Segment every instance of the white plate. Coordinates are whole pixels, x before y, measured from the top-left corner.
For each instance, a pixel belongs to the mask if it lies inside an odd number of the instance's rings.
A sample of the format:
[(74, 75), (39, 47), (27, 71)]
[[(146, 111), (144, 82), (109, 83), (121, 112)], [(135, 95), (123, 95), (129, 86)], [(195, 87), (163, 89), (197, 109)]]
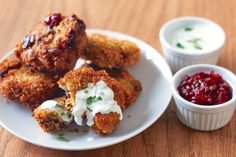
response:
[[(113, 133), (108, 136), (103, 137), (99, 136), (93, 131), (86, 128), (80, 128), (78, 133), (66, 131), (64, 132), (65, 136), (71, 141), (67, 142), (63, 142), (56, 139), (58, 135), (56, 134), (48, 134), (43, 132), (36, 123), (28, 109), (12, 101), (8, 102), (2, 97), (0, 97), (0, 124), (7, 130), (14, 135), (30, 143), (49, 148), (64, 150), (83, 150), (99, 148), (115, 144), (128, 139), (140, 133), (154, 123), (164, 112), (168, 106), (171, 98), (171, 91), (170, 82), (172, 75), (170, 69), (165, 61), (156, 50), (146, 43), (130, 36), (110, 31), (94, 29), (88, 29), (87, 33), (99, 33), (115, 37), (115, 38), (126, 39), (135, 43), (141, 48), (141, 59), (135, 66), (129, 69), (130, 73), (132, 73), (136, 79), (140, 80), (142, 84), (143, 90), (137, 101), (124, 112), (124, 118), (120, 125)], [(11, 54), (13, 52), (9, 52), (5, 57)]]

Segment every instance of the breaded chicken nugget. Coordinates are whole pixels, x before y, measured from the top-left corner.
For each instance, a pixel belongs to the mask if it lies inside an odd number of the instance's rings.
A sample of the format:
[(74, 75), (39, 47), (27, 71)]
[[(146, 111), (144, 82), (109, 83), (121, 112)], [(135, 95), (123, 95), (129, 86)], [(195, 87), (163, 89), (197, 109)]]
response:
[(124, 69), (116, 70), (112, 69), (114, 70), (109, 70), (107, 71), (111, 77), (115, 78), (118, 82), (120, 82), (122, 88), (123, 88), (125, 96), (125, 106), (126, 108), (130, 106), (130, 105), (134, 103), (140, 94), (142, 90), (141, 82), (140, 81), (135, 79), (128, 71)]
[(105, 114), (97, 113), (95, 117), (94, 118), (94, 125), (92, 127), (96, 132), (97, 134), (102, 135), (106, 135), (110, 134), (113, 130), (119, 126), (120, 121), (119, 119), (120, 115), (114, 112), (109, 112), (111, 113)]
[(119, 106), (123, 109), (125, 108), (124, 103), (125, 105), (125, 100), (124, 93), (119, 82), (109, 76), (105, 70), (95, 71), (91, 68), (84, 66), (76, 70), (73, 70), (67, 73), (63, 78), (58, 81), (59, 87), (69, 93), (69, 94), (73, 101), (75, 99), (76, 91), (86, 88), (88, 85), (88, 83), (96, 83), (101, 80), (102, 80), (113, 90), (114, 94), (114, 98), (117, 102)]
[[(122, 113), (121, 108), (125, 108), (124, 104), (125, 102), (124, 93), (119, 82), (109, 76), (104, 70), (98, 71), (94, 71), (92, 68), (84, 66), (76, 70), (71, 71), (68, 73), (58, 82), (60, 87), (67, 91), (71, 97), (67, 100), (70, 100), (71, 106), (72, 115), (74, 115), (75, 120), (78, 125), (84, 125), (85, 123), (93, 128), (97, 133), (101, 135), (105, 135), (109, 134), (118, 126), (120, 121), (122, 118)], [(99, 113), (100, 109), (101, 110), (106, 113)], [(109, 92), (111, 90), (113, 91), (114, 95)]]
[(58, 76), (53, 76), (34, 71), (30, 69), (23, 65), (20, 65), (19, 61), (14, 57), (12, 58), (6, 59), (0, 63), (0, 93), (4, 96), (11, 100), (15, 100), (20, 102), (21, 103), (29, 106), (32, 110), (39, 105), (39, 104), (47, 99), (52, 98), (56, 94), (59, 89), (57, 83), (57, 82), (59, 78)]
[[(130, 105), (134, 103), (140, 94), (142, 90), (142, 86), (140, 81), (135, 79), (128, 71), (129, 70), (117, 68), (112, 68), (114, 69), (103, 69), (104, 70), (108, 73), (110, 77), (115, 78), (120, 84), (124, 92), (125, 96), (125, 108), (129, 107)], [(92, 64), (87, 65), (91, 67), (95, 70), (103, 70), (100, 68), (93, 64)]]
[(41, 128), (46, 132), (52, 132), (64, 130), (72, 120), (73, 118), (71, 114), (65, 108), (65, 97), (60, 97), (53, 100), (48, 100), (44, 102), (34, 110), (33, 114), (35, 119), (38, 123)]
[(88, 37), (88, 46), (87, 50), (84, 55), (86, 59), (91, 60), (93, 63), (102, 68), (110, 68), (118, 66), (119, 67), (129, 67), (133, 65), (139, 60), (140, 56), (140, 49), (133, 43), (129, 41), (125, 40), (120, 40), (116, 39), (106, 36), (98, 34), (93, 34)]
[(68, 16), (64, 16), (59, 13), (54, 13), (48, 15), (43, 22), (38, 25), (35, 30), (31, 31), (25, 36), (24, 40), (18, 43), (15, 49), (15, 54), (28, 66), (32, 68), (40, 71), (55, 72), (66, 72), (70, 70), (75, 66), (76, 62), (80, 55), (84, 50), (87, 46), (87, 36), (85, 32), (86, 27), (83, 21), (79, 19), (76, 15)]

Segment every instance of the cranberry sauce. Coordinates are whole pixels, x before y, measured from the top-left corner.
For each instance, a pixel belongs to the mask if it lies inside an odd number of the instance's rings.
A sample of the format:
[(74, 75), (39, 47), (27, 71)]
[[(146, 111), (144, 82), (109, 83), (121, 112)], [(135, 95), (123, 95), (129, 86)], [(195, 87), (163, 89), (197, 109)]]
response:
[(185, 99), (190, 102), (201, 105), (212, 105), (221, 104), (228, 101), (232, 98), (232, 92), (230, 87), (228, 83), (222, 79), (222, 76), (218, 74), (213, 71), (209, 73), (199, 72), (192, 76), (190, 76), (186, 75), (184, 79), (180, 84), (177, 89), (178, 89), (180, 95)]
[(51, 27), (56, 26), (61, 22), (62, 18), (60, 13), (54, 13), (50, 15), (45, 18), (44, 23), (49, 26)]

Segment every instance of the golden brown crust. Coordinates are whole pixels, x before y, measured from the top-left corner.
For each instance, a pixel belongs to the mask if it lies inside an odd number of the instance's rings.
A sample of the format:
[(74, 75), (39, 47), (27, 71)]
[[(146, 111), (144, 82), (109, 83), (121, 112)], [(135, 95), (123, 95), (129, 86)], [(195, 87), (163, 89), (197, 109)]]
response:
[[(125, 108), (129, 107), (130, 105), (134, 103), (140, 94), (142, 90), (142, 86), (140, 81), (135, 79), (128, 71), (129, 70), (117, 68), (112, 68), (114, 69), (103, 69), (104, 70), (108, 73), (110, 77), (115, 78), (120, 84), (124, 92), (125, 98)], [(102, 70), (102, 69), (93, 64), (91, 64), (87, 65), (91, 67), (95, 70)]]
[(119, 40), (106, 36), (98, 34), (93, 34), (89, 36), (88, 37), (88, 46), (87, 50), (84, 55), (86, 59), (91, 60), (93, 63), (102, 68), (110, 68), (118, 66), (119, 67), (129, 67), (133, 65), (139, 60), (140, 56), (140, 49), (133, 43), (129, 41), (125, 40)]
[(19, 59), (15, 56), (11, 56), (3, 60), (0, 64), (0, 77), (3, 77), (9, 70), (19, 68), (21, 65), (21, 63)]
[[(33, 113), (35, 119), (38, 123), (41, 128), (46, 132), (52, 133), (52, 132), (64, 130), (67, 126), (68, 124), (64, 122), (60, 116), (59, 117), (58, 113), (50, 111), (47, 109), (41, 109), (40, 106), (36, 108)], [(66, 97), (60, 97), (53, 100), (57, 101), (60, 105), (64, 106), (65, 98)]]
[(61, 88), (68, 92), (72, 98), (73, 99), (75, 99), (75, 95), (78, 90), (83, 89), (87, 87), (88, 83), (96, 83), (101, 80), (102, 80), (113, 90), (114, 94), (114, 100), (116, 100), (119, 106), (123, 109), (126, 107), (124, 106), (125, 102), (124, 93), (119, 82), (112, 78), (107, 74), (105, 70), (95, 71), (92, 68), (83, 66), (83, 67), (80, 68), (76, 70), (73, 70), (69, 72), (61, 79), (60, 79), (58, 83)]
[(67, 125), (66, 125), (58, 114), (59, 113), (53, 112), (52, 112), (46, 109), (47, 110), (41, 110), (40, 108), (36, 108), (34, 111), (34, 117), (35, 119), (38, 123), (41, 128), (46, 132), (53, 132), (63, 130), (65, 129)]
[[(37, 107), (40, 103), (47, 99), (54, 97), (59, 89), (57, 84), (58, 76), (54, 76), (48, 75), (38, 72), (36, 72), (31, 69), (26, 67), (27, 66), (21, 65), (20, 67), (14, 68), (8, 68), (8, 66), (3, 66), (6, 65), (7, 60), (4, 60), (6, 61), (0, 63), (0, 66), (8, 69), (0, 79), (0, 90), (1, 94), (11, 100), (15, 100), (20, 102), (21, 103), (29, 106), (32, 110)], [(9, 61), (9, 66), (11, 63), (11, 61)], [(0, 69), (2, 72), (1, 67)]]
[(119, 117), (120, 115), (114, 112), (109, 112), (111, 113), (105, 114), (97, 113), (94, 118), (94, 124), (91, 128), (95, 130), (97, 134), (102, 135), (107, 135), (111, 133), (114, 129), (118, 127), (120, 122)]
[(120, 81), (121, 86), (123, 89), (125, 96), (125, 106), (126, 108), (130, 106), (130, 105), (134, 103), (140, 94), (142, 90), (141, 82), (140, 81), (135, 79), (127, 70), (123, 69), (119, 70), (109, 70), (107, 71), (111, 77), (115, 78), (119, 83)]
[(28, 66), (34, 69), (42, 71), (55, 72), (66, 72), (74, 68), (76, 62), (80, 55), (84, 50), (87, 46), (87, 36), (85, 32), (86, 27), (83, 21), (79, 19), (76, 15), (68, 16), (62, 16), (62, 19), (58, 26), (50, 27), (41, 22), (35, 30), (30, 32), (24, 39), (23, 41), (18, 43), (15, 49), (15, 54)]

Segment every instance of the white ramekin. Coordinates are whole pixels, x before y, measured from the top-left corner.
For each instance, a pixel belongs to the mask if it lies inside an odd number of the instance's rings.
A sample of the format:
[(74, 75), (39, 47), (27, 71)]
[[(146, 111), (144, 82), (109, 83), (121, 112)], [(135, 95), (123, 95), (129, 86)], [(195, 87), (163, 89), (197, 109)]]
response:
[[(222, 28), (217, 24), (207, 19), (198, 17), (180, 17), (182, 18), (178, 18), (171, 20), (162, 26), (159, 35), (160, 40), (164, 54), (164, 56), (169, 65), (172, 70), (172, 72), (175, 72), (184, 67), (189, 65), (198, 64), (217, 64), (220, 55), (220, 51), (222, 48), (225, 42), (225, 34)], [(209, 50), (200, 52), (195, 52), (187, 53), (187, 52), (177, 48), (173, 47), (168, 41), (173, 31), (174, 30), (180, 27), (186, 27), (186, 25), (192, 24), (195, 23), (203, 23), (209, 25), (209, 27), (213, 28), (218, 37), (215, 39), (220, 41), (215, 46), (215, 47)]]
[[(199, 65), (194, 65), (186, 67), (180, 70), (173, 76), (172, 85), (172, 91), (176, 106), (175, 107), (178, 119), (184, 124), (191, 128), (198, 130), (206, 131), (213, 130), (220, 128), (226, 125), (230, 120), (234, 112), (235, 107), (236, 103), (236, 77), (233, 73), (226, 69), (215, 65), (203, 64), (197, 64)], [(213, 71), (221, 75), (225, 81), (227, 81), (231, 87), (232, 91), (232, 99), (222, 104), (209, 106), (199, 105), (190, 102), (181, 97), (178, 92), (177, 88), (180, 83), (184, 78), (184, 76), (189, 75), (193, 75), (199, 72), (208, 72)]]

